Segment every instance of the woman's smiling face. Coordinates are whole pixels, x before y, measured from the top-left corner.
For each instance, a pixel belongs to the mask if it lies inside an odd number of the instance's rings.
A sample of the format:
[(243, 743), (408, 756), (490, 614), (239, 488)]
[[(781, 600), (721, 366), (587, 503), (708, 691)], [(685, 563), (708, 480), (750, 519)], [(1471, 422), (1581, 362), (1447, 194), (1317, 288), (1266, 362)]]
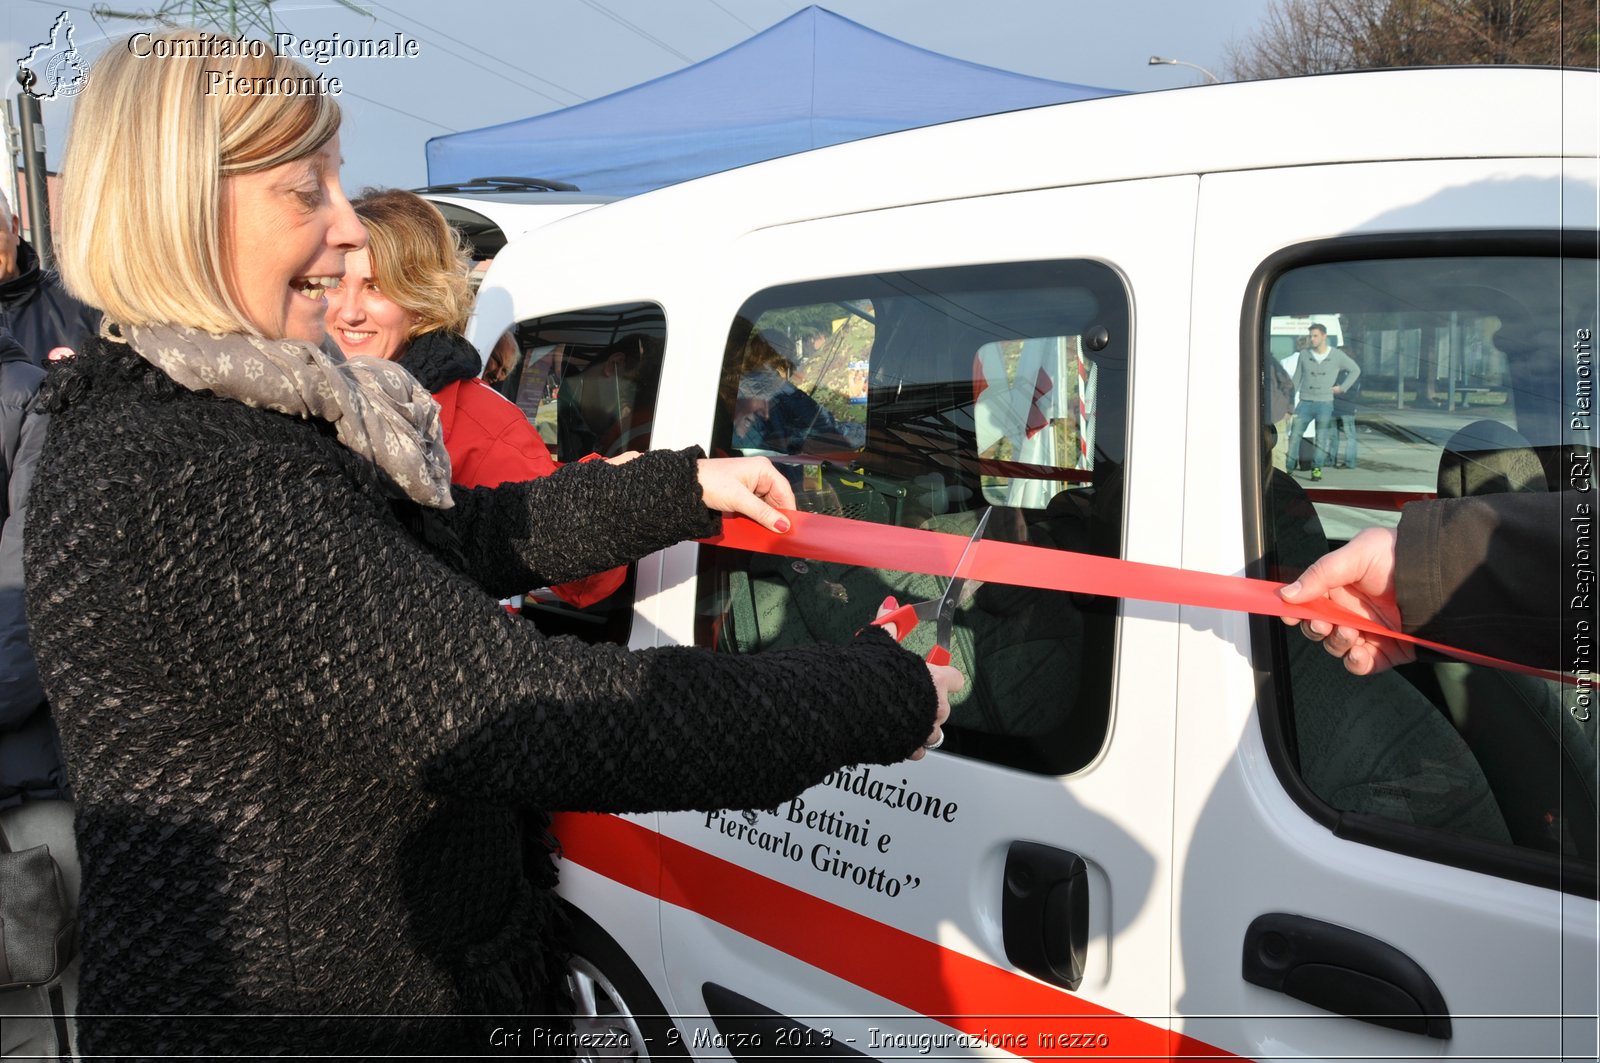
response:
[(347, 357), (368, 356), (393, 360), (398, 358), (409, 341), (410, 331), (419, 316), (397, 304), (384, 295), (373, 273), (368, 249), (346, 255), (344, 277), (337, 290), (329, 294), (325, 322), (329, 333)]
[(324, 338), (325, 290), (335, 286), (344, 271), (345, 255), (365, 246), (366, 236), (341, 187), (339, 177), (339, 139), (336, 135), (319, 151), (309, 157), (253, 173), (225, 178), (222, 183), (223, 249), (228, 286), (248, 321), (267, 338), (305, 340), (316, 344)]

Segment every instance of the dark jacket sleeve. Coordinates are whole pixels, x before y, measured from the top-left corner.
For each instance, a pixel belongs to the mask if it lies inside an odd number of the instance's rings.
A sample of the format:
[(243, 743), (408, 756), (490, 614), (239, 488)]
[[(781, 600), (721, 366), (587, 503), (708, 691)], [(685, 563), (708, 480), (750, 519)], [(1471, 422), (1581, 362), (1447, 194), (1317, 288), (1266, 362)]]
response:
[(44, 697), (28, 635), (24, 596), (23, 549), (27, 497), (45, 437), (48, 416), (35, 408), (35, 394), (44, 372), (25, 361), (0, 364), (0, 438), (6, 475), (6, 502), (4, 522), (0, 530), (0, 729), (14, 728), (36, 712)]
[[(1407, 505), (1402, 512), (1396, 548), (1396, 597), (1405, 631), (1443, 644), (1542, 667), (1563, 668), (1575, 621), (1594, 618), (1593, 497), (1543, 491), (1424, 501)], [(1589, 563), (1577, 565), (1579, 545), (1588, 551)], [(1587, 589), (1578, 579), (1587, 571)]]
[[(629, 562), (673, 543), (713, 535), (721, 529), (721, 516), (702, 505), (697, 477), (698, 447), (679, 452), (653, 451), (619, 467), (602, 462), (571, 463), (542, 479), (504, 484), (494, 488), (454, 488), (455, 508), (421, 513), (425, 540), (459, 550), (459, 565), (489, 592), (502, 597), (533, 587), (565, 582)], [(435, 525), (445, 532), (442, 538), (431, 530)]]
[[(678, 647), (638, 651), (543, 636), (404, 529), (388, 500), (340, 471), (349, 458), (275, 456), (237, 444), (184, 471), (182, 484), (155, 482), (100, 502), (119, 522), (167, 529), (164, 551), (182, 545), (181, 563), (142, 566), (139, 622), (155, 625), (146, 637), (183, 650), (159, 663), (175, 696), (207, 707), (223, 727), (239, 723), (268, 733), (294, 756), (323, 759), (353, 778), (557, 810), (627, 811), (727, 807), (772, 807), (847, 763), (890, 763), (911, 754), (931, 730), (937, 698), (925, 664), (876, 630), (849, 643), (742, 657)], [(532, 571), (562, 579), (589, 565), (602, 566), (707, 526), (690, 454), (662, 453), (621, 466), (575, 466), (514, 492), (471, 492), (448, 516), (478, 579), (495, 569), (523, 572), (502, 585), (526, 587)], [(199, 523), (185, 498), (210, 500)], [(154, 511), (119, 513), (120, 504)]]

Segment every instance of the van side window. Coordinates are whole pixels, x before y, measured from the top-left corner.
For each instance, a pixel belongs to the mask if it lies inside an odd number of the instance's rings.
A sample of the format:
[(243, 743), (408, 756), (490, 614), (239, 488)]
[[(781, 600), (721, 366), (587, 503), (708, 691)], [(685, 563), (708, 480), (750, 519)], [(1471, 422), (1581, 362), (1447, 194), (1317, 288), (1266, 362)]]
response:
[[(1394, 526), (1408, 498), (1569, 490), (1573, 455), (1587, 453), (1592, 436), (1574, 434), (1570, 411), (1578, 388), (1593, 384), (1593, 358), (1572, 341), (1596, 329), (1596, 261), (1555, 256), (1528, 254), (1392, 257), (1308, 264), (1281, 272), (1270, 285), (1258, 326), (1261, 418), (1259, 518), (1247, 530), (1256, 575), (1287, 582), (1328, 549), (1369, 526)], [(1425, 660), (1374, 676), (1355, 678), (1317, 645), (1277, 623), (1256, 626), (1258, 659), (1277, 694), (1277, 714), (1263, 703), (1264, 725), (1281, 736), (1281, 764), (1348, 827), (1368, 824), (1376, 844), (1570, 890), (1593, 889), (1597, 828), (1596, 720), (1572, 688), (1520, 674), (1447, 660)], [(1340, 352), (1360, 368), (1354, 387), (1327, 398), (1316, 389), (1351, 374), (1328, 375)], [(1451, 846), (1441, 835), (1487, 843)]]
[[(509, 367), (498, 361), (486, 378), (497, 391), (518, 405), (537, 429), (559, 463), (613, 457), (628, 450), (648, 450), (665, 343), (665, 314), (657, 304), (637, 303), (582, 310), (519, 322), (514, 331), (516, 350)], [(632, 623), (635, 569), (631, 566), (621, 588), (597, 603), (579, 608), (551, 594), (542, 593), (524, 598), (523, 613), (550, 634), (572, 634), (589, 641), (609, 641), (626, 644)]]
[[(1129, 312), (1123, 282), (1105, 265), (1087, 262), (1043, 262), (941, 269), (826, 280), (771, 289), (751, 297), (730, 324), (711, 444), (718, 454), (768, 455), (792, 481), (801, 509), (857, 521), (969, 536), (985, 506), (994, 506), (986, 538), (1117, 557), (1122, 543), (1122, 482), (1126, 425)], [(1105, 740), (1118, 601), (993, 583), (979, 587), (958, 609), (951, 651), (970, 682), (954, 700), (944, 751), (1043, 773), (1066, 773), (1086, 765)], [(812, 642), (848, 640), (891, 594), (903, 603), (940, 596), (946, 578), (898, 571), (892, 552), (869, 567), (710, 548), (701, 551), (696, 641), (722, 652), (744, 653)], [(920, 654), (931, 648), (934, 625), (924, 623), (904, 643)]]

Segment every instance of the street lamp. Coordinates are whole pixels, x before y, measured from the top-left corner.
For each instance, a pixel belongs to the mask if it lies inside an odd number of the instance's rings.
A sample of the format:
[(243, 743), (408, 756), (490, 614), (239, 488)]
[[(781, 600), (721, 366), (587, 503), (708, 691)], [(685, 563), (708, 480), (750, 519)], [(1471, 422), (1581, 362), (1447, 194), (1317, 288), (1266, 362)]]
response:
[(1148, 65), (1178, 65), (1192, 68), (1200, 72), (1208, 79), (1209, 83), (1220, 83), (1220, 79), (1210, 71), (1203, 67), (1196, 64), (1178, 59), (1155, 56), (1151, 56), (1148, 61)]

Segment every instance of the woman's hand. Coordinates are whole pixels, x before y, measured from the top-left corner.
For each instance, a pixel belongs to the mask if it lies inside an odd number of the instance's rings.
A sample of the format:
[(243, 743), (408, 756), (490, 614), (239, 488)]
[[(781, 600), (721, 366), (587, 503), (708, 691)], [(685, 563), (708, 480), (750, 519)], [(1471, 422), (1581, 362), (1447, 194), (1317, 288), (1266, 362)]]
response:
[(923, 758), (929, 749), (935, 749), (942, 745), (944, 738), (943, 726), (950, 712), (949, 695), (964, 689), (966, 682), (964, 675), (954, 667), (926, 664), (937, 692), (938, 704), (934, 726), (923, 746), (912, 753), (908, 759), (915, 761)]
[[(954, 667), (926, 664), (936, 690), (938, 702), (934, 727), (923, 745), (910, 755), (909, 760), (921, 760), (928, 750), (938, 748), (944, 740), (943, 726), (950, 712), (949, 695), (964, 689), (966, 682), (964, 675)], [(875, 618), (881, 618), (894, 610), (899, 604), (890, 596), (881, 604)], [(898, 639), (898, 632), (895, 624), (882, 625), (886, 632)]]
[[(1396, 532), (1386, 528), (1369, 528), (1356, 535), (1344, 546), (1317, 560), (1295, 581), (1278, 592), (1287, 603), (1300, 604), (1324, 598), (1360, 616), (1377, 621), (1390, 630), (1399, 630), (1401, 622), (1394, 584)], [(1354, 675), (1370, 675), (1415, 660), (1416, 652), (1412, 644), (1317, 620), (1300, 621), (1284, 617), (1285, 624), (1298, 624), (1306, 637), (1322, 643), (1327, 652), (1343, 659), (1346, 669)]]
[(641, 452), (634, 450), (629, 450), (605, 459), (606, 463), (614, 465), (623, 465), (641, 456)]
[(700, 459), (697, 472), (704, 503), (708, 508), (722, 512), (747, 516), (769, 530), (779, 533), (788, 532), (790, 522), (778, 510), (796, 508), (795, 497), (789, 483), (766, 458), (745, 457), (741, 458)]

